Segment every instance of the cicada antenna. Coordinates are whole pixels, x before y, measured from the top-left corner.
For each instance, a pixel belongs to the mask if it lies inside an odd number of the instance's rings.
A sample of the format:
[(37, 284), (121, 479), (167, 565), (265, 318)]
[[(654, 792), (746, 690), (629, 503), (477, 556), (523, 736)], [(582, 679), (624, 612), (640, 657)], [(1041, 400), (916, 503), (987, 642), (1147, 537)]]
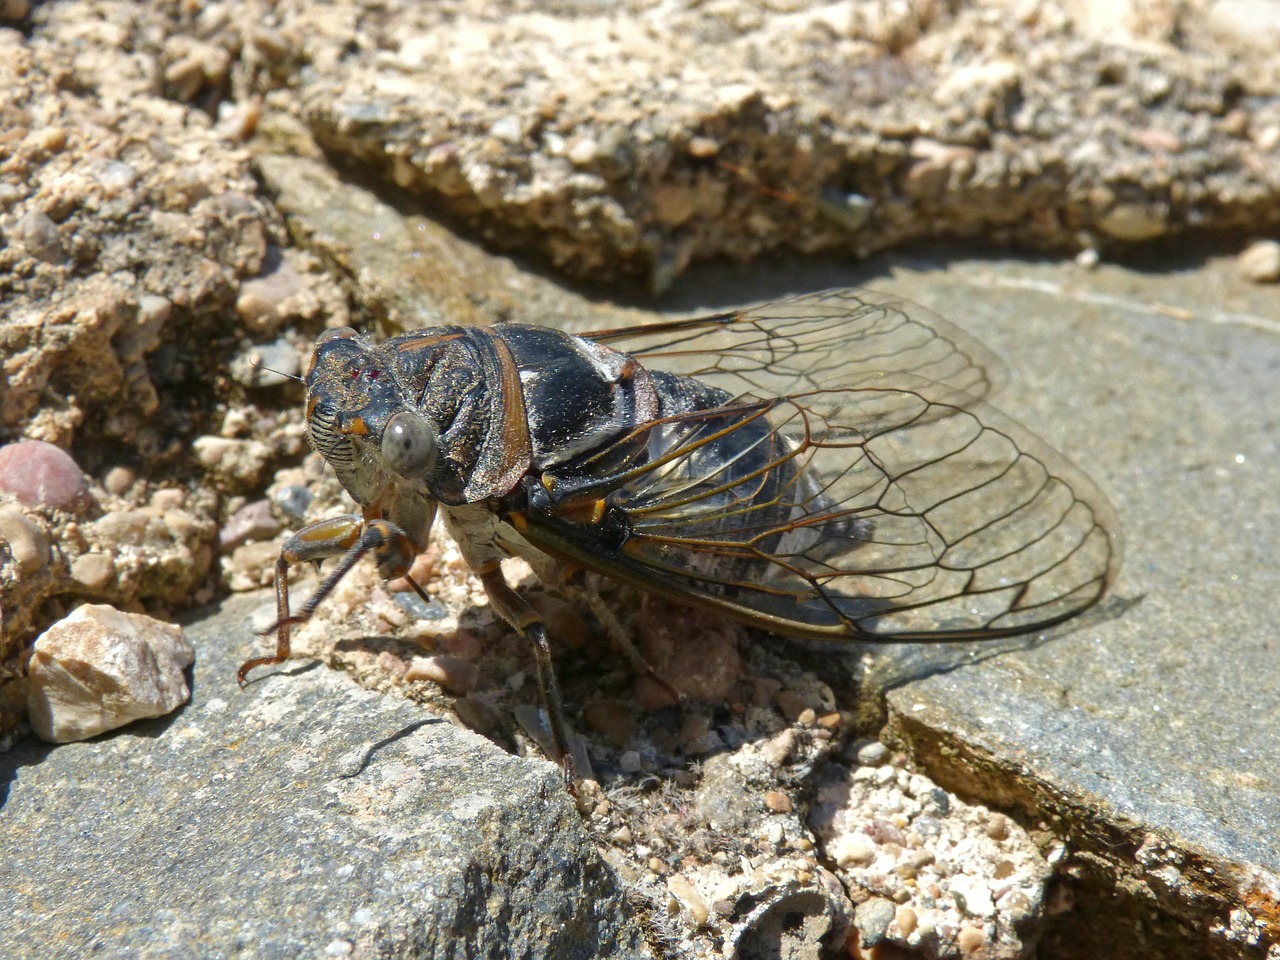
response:
[(260, 358), (254, 358), (250, 363), (251, 370), (256, 374), (259, 371), (266, 371), (296, 382), (305, 384), (305, 379), (299, 376), (282, 371), (269, 366), (262, 362)]

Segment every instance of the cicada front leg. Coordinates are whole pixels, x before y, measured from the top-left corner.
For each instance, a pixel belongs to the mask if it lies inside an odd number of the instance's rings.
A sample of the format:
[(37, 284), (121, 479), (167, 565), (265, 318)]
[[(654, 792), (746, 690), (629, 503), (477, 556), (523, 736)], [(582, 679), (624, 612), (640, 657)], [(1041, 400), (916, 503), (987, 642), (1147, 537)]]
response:
[[(283, 663), (290, 656), (290, 633), (292, 626), (305, 623), (346, 574), (368, 553), (374, 552), (381, 573), (388, 578), (406, 575), (418, 549), (400, 527), (383, 519), (368, 520), (357, 513), (319, 521), (303, 528), (285, 542), (275, 568), (277, 621), (260, 634), (265, 636), (276, 632), (276, 649), (273, 655), (249, 659), (237, 671), (237, 681), (242, 688), (251, 669)], [(290, 613), (288, 591), (288, 568), (296, 563), (320, 561), (332, 557), (342, 557), (297, 614)], [(419, 586), (410, 579), (412, 586), (424, 600), (429, 600)]]

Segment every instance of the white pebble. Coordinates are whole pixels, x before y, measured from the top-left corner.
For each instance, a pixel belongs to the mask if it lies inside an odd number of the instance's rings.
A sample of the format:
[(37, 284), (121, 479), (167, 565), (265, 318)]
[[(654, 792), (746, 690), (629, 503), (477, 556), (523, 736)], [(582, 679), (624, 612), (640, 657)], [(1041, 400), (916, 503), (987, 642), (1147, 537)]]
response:
[(190, 694), (183, 671), (194, 661), (194, 651), (181, 628), (143, 615), (126, 613), (106, 605), (83, 605), (37, 638), (30, 664), (29, 712), (32, 731), (49, 742), (62, 743), (86, 739), (142, 718), (164, 716), (185, 702)]
[(1280, 281), (1280, 243), (1270, 240), (1255, 241), (1239, 255), (1238, 264), (1241, 274), (1247, 279), (1257, 283), (1272, 283)]

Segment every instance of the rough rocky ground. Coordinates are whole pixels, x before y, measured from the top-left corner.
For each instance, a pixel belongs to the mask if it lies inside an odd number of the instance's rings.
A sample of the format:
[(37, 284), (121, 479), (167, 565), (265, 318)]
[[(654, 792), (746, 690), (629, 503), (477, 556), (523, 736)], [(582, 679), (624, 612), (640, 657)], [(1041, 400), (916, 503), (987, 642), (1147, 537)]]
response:
[[(385, 333), (440, 320), (530, 317), (589, 328), (633, 322), (639, 313), (594, 301), (453, 238), (456, 230), (608, 292), (667, 289), (703, 258), (822, 251), (859, 255), (939, 236), (1096, 258), (1189, 249), (1214, 236), (1238, 248), (1280, 223), (1280, 135), (1273, 5), (1224, 0), (1212, 3), (1072, 4), (590, 4), (0, 3), (0, 214), (0, 442), (40, 438), (68, 450), (86, 476), (87, 497), (66, 505), (0, 507), (0, 722), (11, 735), (23, 732), (26, 657), (34, 634), (85, 599), (164, 616), (267, 581), (282, 531), (337, 504), (339, 490), (304, 454), (296, 388), (254, 370), (255, 359), (291, 373), (320, 329), (351, 322)], [(1082, 928), (1109, 930), (1117, 955), (1262, 955), (1277, 936), (1274, 847), (1224, 813), (1230, 836), (1043, 772), (1044, 789), (973, 771), (1015, 769), (1025, 736), (979, 737), (956, 717), (924, 715), (891, 699), (903, 756), (857, 768), (906, 770), (909, 758), (966, 796), (1017, 811), (1063, 888), (1079, 887), (1079, 910), (1055, 894), (1030, 912), (1066, 957)], [(1206, 621), (1176, 664), (1248, 658), (1272, 642), (1266, 623), (1247, 617), (1269, 588), (1248, 578), (1267, 565), (1265, 376), (1254, 395), (1213, 391), (1250, 382), (1231, 362), (1268, 366), (1275, 306), (1215, 307), (1201, 288), (1150, 288), (1119, 278), (1099, 306), (1162, 301), (1184, 334), (1099, 332), (1176, 356), (1138, 390), (1124, 369), (1091, 386), (1060, 384), (1062, 409), (1077, 412), (1090, 388), (1113, 404), (1194, 396), (1170, 433), (1156, 418), (1129, 442), (1168, 435), (1171, 446), (1150, 461), (1186, 468), (1157, 482), (1189, 504), (1202, 484), (1225, 484), (1223, 456), (1260, 464), (1255, 505), (1227, 524), (1213, 499), (1166, 527), (1165, 556), (1223, 557), (1227, 567), (1174, 567), (1159, 596), (1239, 588), (1245, 601), (1170, 610), (1141, 634), (1183, 636), (1190, 621)], [(477, 595), (441, 546), (435, 557), (444, 618), (414, 627), (423, 614), (358, 578), (349, 585), (351, 642), (323, 655), (372, 687), (401, 689), (456, 712), (509, 748), (530, 750), (529, 684), (488, 703), (486, 683), (519, 674), (524, 653), (486, 619), (456, 623)], [(739, 634), (707, 634), (753, 711), (750, 744), (794, 735), (804, 774), (749, 788), (806, 810), (826, 758), (854, 768), (860, 735), (875, 732), (878, 699), (826, 698), (827, 666), (753, 653), (739, 664)], [(700, 780), (688, 757), (716, 757), (739, 723), (710, 710), (679, 718), (632, 714), (630, 689), (613, 667), (605, 697), (577, 696), (601, 775), (647, 776), (653, 763), (676, 797), (647, 820), (615, 803), (596, 826), (648, 850)], [(1213, 730), (1232, 764), (1190, 770), (1174, 805), (1184, 811), (1271, 810), (1273, 755), (1247, 731), (1269, 729), (1268, 659), (1260, 655), (1248, 688), (1183, 681), (1178, 729)], [(768, 850), (747, 851), (743, 877), (781, 865), (802, 898), (835, 865), (797, 813), (766, 808), (782, 829), (759, 822)], [(672, 888), (670, 866), (655, 873), (676, 905), (675, 942), (697, 951), (719, 909), (751, 891), (706, 874)], [(800, 277), (791, 265), (773, 286), (732, 279), (724, 302), (865, 277)], [(448, 640), (425, 665), (407, 648), (359, 644), (360, 635), (395, 633)], [(1113, 720), (1107, 738), (1150, 723), (1130, 706), (1140, 694), (1084, 708)], [(1248, 449), (1205, 440), (1244, 411), (1257, 419)], [(843, 893), (809, 902), (818, 928), (840, 931)], [(932, 305), (964, 322), (977, 294), (934, 293)], [(1139, 739), (1098, 777), (1123, 782), (1149, 741)], [(1233, 697), (1257, 723), (1244, 730), (1210, 724)], [(1094, 924), (1107, 882), (1123, 906), (1115, 929)], [(883, 897), (861, 912), (859, 930), (890, 931)], [(1104, 482), (1136, 457), (1110, 446), (1099, 454)], [(1090, 275), (1024, 277), (1025, 283), (1087, 287)], [(1088, 430), (1049, 438), (1095, 458)], [(556, 606), (566, 634), (590, 637), (591, 626)], [(1011, 730), (1025, 732), (1024, 700), (1008, 698)], [(378, 187), (380, 197), (346, 188), (336, 171)], [(744, 854), (690, 843), (691, 872), (706, 854)], [(993, 345), (1014, 357), (1028, 327)], [(963, 917), (935, 944), (958, 950)], [(679, 863), (681, 832), (655, 857)], [(1127, 518), (1145, 502), (1139, 489), (1119, 503)], [(482, 641), (489, 654), (478, 674), (466, 671)], [(636, 728), (655, 753), (626, 748)], [(856, 657), (837, 675), (863, 676)], [(985, 678), (983, 666), (945, 676)], [(1141, 594), (1153, 567), (1137, 567)]]

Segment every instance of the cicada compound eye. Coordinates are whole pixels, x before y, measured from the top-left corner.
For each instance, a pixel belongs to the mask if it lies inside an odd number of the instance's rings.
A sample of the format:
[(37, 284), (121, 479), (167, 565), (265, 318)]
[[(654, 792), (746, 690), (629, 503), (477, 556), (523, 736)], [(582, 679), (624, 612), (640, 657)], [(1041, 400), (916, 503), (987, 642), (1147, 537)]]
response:
[(437, 435), (431, 424), (418, 414), (408, 411), (401, 411), (391, 417), (384, 431), (381, 444), (381, 454), (387, 466), (398, 475), (407, 478), (422, 478), (429, 474), (435, 465), (437, 453)]
[(358, 337), (358, 333), (354, 328), (347, 326), (331, 328), (324, 331), (317, 337), (315, 342), (317, 346), (332, 340), (341, 340), (354, 339)]

